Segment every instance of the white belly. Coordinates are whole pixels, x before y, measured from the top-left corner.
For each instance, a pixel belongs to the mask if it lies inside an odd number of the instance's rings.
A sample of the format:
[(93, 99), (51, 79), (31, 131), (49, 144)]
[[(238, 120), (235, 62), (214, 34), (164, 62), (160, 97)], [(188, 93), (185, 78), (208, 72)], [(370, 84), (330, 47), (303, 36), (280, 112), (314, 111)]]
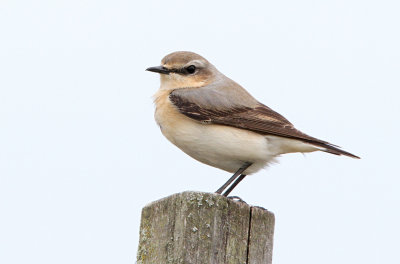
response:
[(244, 173), (250, 174), (255, 172), (266, 166), (275, 156), (268, 151), (268, 142), (265, 137), (246, 131), (224, 126), (196, 124), (191, 122), (190, 125), (179, 123), (172, 128), (169, 126), (162, 126), (162, 132), (169, 140), (187, 154), (197, 160), (206, 164), (231, 172), (235, 172), (246, 162), (250, 162), (254, 164)]

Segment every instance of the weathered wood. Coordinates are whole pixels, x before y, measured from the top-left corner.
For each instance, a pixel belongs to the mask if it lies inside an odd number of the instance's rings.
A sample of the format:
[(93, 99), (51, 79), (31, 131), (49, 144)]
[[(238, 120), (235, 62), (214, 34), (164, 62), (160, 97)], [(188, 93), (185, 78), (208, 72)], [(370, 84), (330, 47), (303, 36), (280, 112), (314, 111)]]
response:
[(245, 203), (232, 200), (220, 195), (212, 193), (190, 192), (182, 192), (154, 202), (143, 208), (140, 229), (140, 238), (137, 259), (137, 264), (209, 264), (270, 264), (272, 260), (272, 254), (274, 223), (274, 214), (260, 207), (252, 207)]
[(273, 236), (274, 232), (275, 219), (272, 213), (267, 211), (263, 208), (257, 207), (251, 207), (251, 219), (250, 234), (248, 255), (249, 263), (272, 263)]

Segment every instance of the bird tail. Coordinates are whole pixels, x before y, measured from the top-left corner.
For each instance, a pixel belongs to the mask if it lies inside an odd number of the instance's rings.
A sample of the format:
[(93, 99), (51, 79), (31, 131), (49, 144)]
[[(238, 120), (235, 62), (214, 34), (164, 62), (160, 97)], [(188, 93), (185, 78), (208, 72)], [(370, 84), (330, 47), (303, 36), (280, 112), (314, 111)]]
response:
[(342, 155), (357, 159), (359, 159), (361, 158), (353, 154), (340, 149), (340, 147), (327, 143), (322, 143), (310, 142), (311, 144), (315, 146), (322, 151), (332, 154), (337, 155)]

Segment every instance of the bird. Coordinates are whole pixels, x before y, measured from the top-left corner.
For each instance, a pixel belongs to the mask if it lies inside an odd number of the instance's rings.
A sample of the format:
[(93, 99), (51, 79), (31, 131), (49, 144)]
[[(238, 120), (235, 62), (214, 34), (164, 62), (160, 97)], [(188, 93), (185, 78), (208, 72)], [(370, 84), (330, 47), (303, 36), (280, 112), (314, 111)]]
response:
[(275, 162), (277, 157), (283, 154), (300, 152), (305, 153), (317, 151), (359, 159), (359, 157), (343, 150), (339, 147), (326, 141), (312, 137), (296, 129), (293, 124), (280, 114), (255, 99), (250, 93), (237, 83), (220, 72), (216, 67), (203, 57), (193, 52), (187, 51), (176, 51), (165, 56), (161, 61), (161, 65), (147, 68), (147, 71), (159, 73), (160, 77), (160, 86), (153, 97), (155, 106), (154, 117), (161, 130), (162, 134), (172, 143), (192, 158), (206, 164), (234, 174), (215, 192), (227, 197), (235, 187), (248, 175), (253, 174)]

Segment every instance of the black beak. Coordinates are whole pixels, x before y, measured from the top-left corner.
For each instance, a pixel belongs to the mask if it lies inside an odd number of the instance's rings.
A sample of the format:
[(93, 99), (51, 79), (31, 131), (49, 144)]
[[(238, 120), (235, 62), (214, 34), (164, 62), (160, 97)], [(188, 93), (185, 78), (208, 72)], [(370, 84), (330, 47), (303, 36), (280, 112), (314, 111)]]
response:
[(170, 70), (162, 66), (156, 66), (154, 67), (150, 67), (146, 69), (146, 71), (157, 72), (155, 73), (165, 74), (169, 74), (170, 72)]

